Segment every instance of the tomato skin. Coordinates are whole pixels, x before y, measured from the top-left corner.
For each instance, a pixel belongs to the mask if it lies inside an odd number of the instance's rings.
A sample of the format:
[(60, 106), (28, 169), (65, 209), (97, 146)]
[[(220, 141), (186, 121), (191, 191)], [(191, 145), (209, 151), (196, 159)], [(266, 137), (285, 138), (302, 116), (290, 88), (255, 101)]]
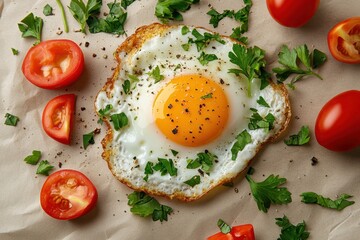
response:
[(22, 71), (28, 81), (41, 88), (50, 89), (58, 89), (69, 85), (78, 79), (83, 71), (84, 67), (84, 58), (81, 48), (71, 40), (61, 39), (59, 40), (52, 40), (44, 41), (35, 46), (31, 47), (24, 58), (22, 66)]
[(42, 120), (42, 125), (45, 132), (52, 138), (61, 143), (69, 145), (70, 143), (70, 136), (72, 127), (73, 117), (75, 109), (75, 104), (76, 96), (73, 94), (65, 94), (54, 98), (48, 102), (43, 111)]
[(328, 149), (334, 151), (348, 151), (360, 145), (360, 104), (360, 91), (356, 90), (351, 90), (342, 93), (336, 96), (326, 103), (321, 110), (318, 115), (315, 126), (315, 132), (316, 138), (319, 144)]
[(77, 218), (86, 214), (95, 207), (98, 197), (97, 190), (93, 184), (85, 175), (78, 171), (68, 169), (64, 169), (53, 173), (47, 178), (42, 187), (40, 194), (40, 203), (42, 208), (48, 215), (56, 219), (63, 220), (69, 220)]
[(225, 234), (221, 232), (215, 234), (207, 238), (207, 240), (255, 240), (254, 228), (253, 227), (251, 224), (243, 224), (245, 225), (241, 225), (235, 226), (231, 228), (231, 232), (227, 234)]
[(300, 27), (307, 23), (311, 19), (315, 13), (319, 5), (320, 0), (266, 0), (268, 10), (273, 18), (280, 24), (287, 27), (291, 27), (295, 28)]
[(360, 64), (360, 17), (353, 17), (340, 22), (332, 28), (329, 32), (327, 37), (328, 45), (330, 51), (333, 57), (337, 60), (341, 62), (352, 64)]

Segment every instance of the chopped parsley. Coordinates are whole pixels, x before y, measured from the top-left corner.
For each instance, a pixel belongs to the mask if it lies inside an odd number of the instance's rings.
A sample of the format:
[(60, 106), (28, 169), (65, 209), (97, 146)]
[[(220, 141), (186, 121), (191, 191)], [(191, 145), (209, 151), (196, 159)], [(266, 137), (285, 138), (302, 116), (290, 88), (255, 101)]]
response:
[(15, 56), (19, 54), (19, 51), (17, 49), (11, 48), (13, 56), (14, 54)]
[(255, 78), (259, 78), (263, 83), (263, 81), (267, 82), (268, 75), (264, 69), (266, 64), (265, 57), (265, 52), (261, 49), (255, 46), (255, 47), (248, 48), (242, 45), (238, 44), (233, 44), (233, 52), (229, 52), (229, 57), (231, 62), (240, 68), (234, 69), (229, 69), (229, 72), (238, 75), (242, 75), (246, 77), (247, 83), (247, 92), (248, 96), (251, 96), (252, 92), (251, 88), (252, 82)]
[(154, 173), (153, 168), (154, 165), (152, 161), (151, 163), (150, 161), (148, 162), (147, 163), (144, 170), (145, 176), (143, 179), (146, 181), (148, 181), (149, 174), (150, 175)]
[(147, 195), (143, 192), (136, 192), (136, 191), (128, 195), (128, 205), (131, 207), (130, 210), (133, 214), (138, 215), (142, 217), (147, 217), (151, 215), (154, 222), (160, 220), (160, 222), (167, 221), (168, 219), (168, 215), (174, 211), (171, 207), (165, 205), (161, 205), (156, 199), (151, 197)]
[(104, 109), (100, 109), (98, 112), (98, 113), (100, 116), (98, 122), (98, 123), (102, 124), (103, 120), (103, 118), (104, 118), (109, 116), (111, 111), (113, 108), (114, 107), (110, 104), (107, 104), (105, 108)]
[(248, 44), (248, 38), (242, 35), (243, 33), (240, 27), (237, 27), (232, 29), (233, 31), (231, 35), (229, 36), (232, 38), (246, 45)]
[(276, 75), (278, 82), (283, 82), (288, 79), (291, 75), (295, 75), (291, 80), (289, 84), (287, 84), (291, 89), (295, 89), (294, 84), (298, 81), (307, 76), (314, 76), (320, 79), (323, 79), (320, 75), (314, 72), (314, 69), (319, 67), (325, 62), (327, 58), (325, 54), (320, 51), (315, 49), (311, 54), (306, 44), (305, 44), (294, 48), (291, 51), (287, 45), (283, 45), (278, 55), (279, 59), (278, 61), (283, 66), (271, 69)]
[(181, 30), (182, 35), (185, 35), (190, 32), (189, 28), (187, 26), (183, 26)]
[(213, 97), (213, 93), (209, 93), (200, 97), (202, 98), (200, 99), (205, 99), (212, 98)]
[(149, 161), (146, 165), (144, 170), (145, 176), (143, 179), (146, 181), (148, 181), (148, 176), (154, 173), (154, 171), (159, 171), (161, 174), (161, 176), (168, 174), (171, 176), (177, 176), (177, 168), (175, 167), (173, 162), (172, 159), (170, 159), (158, 158), (158, 164), (157, 162), (154, 166), (154, 163)]
[(188, 180), (184, 182), (186, 184), (192, 187), (194, 187), (196, 185), (200, 184), (201, 180), (200, 182), (200, 176), (198, 175), (196, 175), (194, 176)]
[(202, 51), (200, 57), (197, 58), (201, 64), (202, 66), (203, 64), (203, 66), (208, 64), (210, 62), (218, 59), (218, 57), (214, 54), (206, 54), (203, 52)]
[(81, 28), (81, 32), (86, 33), (86, 26), (87, 22), (90, 17), (91, 16), (96, 15), (101, 12), (100, 11), (102, 4), (102, 0), (88, 0), (86, 6), (83, 0), (71, 0), (70, 5), (68, 7), (71, 13), (78, 23), (80, 23)]
[(213, 8), (211, 10), (207, 12), (207, 15), (211, 16), (209, 23), (215, 28), (218, 27), (219, 22), (226, 17), (228, 17), (233, 18), (234, 14), (234, 11), (232, 10), (224, 10), (223, 13), (220, 13)]
[(246, 145), (252, 142), (252, 140), (251, 135), (246, 131), (248, 130), (244, 130), (236, 137), (236, 141), (234, 144), (231, 149), (232, 156), (232, 160), (236, 160), (238, 153), (244, 149)]
[(277, 240), (305, 240), (309, 238), (310, 233), (306, 231), (306, 224), (303, 220), (303, 222), (296, 225), (296, 226), (290, 223), (289, 219), (284, 215), (284, 217), (282, 218), (276, 218), (276, 223), (280, 228), (281, 226), (281, 232), (280, 236)]
[(32, 155), (30, 155), (26, 157), (25, 157), (24, 161), (29, 164), (34, 165), (36, 165), (39, 161), (41, 157), (41, 151), (35, 150), (33, 150), (32, 153)]
[(116, 130), (119, 130), (124, 127), (128, 125), (128, 119), (126, 115), (124, 115), (126, 114), (122, 112), (118, 114), (114, 114), (110, 116), (112, 122), (114, 126), (115, 131)]
[(284, 140), (285, 144), (289, 146), (298, 146), (303, 145), (309, 142), (310, 140), (310, 131), (308, 126), (302, 126), (300, 132), (299, 130), (298, 134), (292, 135), (287, 139)]
[(128, 79), (124, 81), (124, 84), (122, 84), (123, 90), (125, 94), (129, 94), (131, 89), (132, 84), (133, 86), (134, 84), (133, 88), (135, 88), (136, 85), (134, 85), (135, 83), (139, 82), (139, 78), (138, 77), (134, 75), (128, 74)]
[(301, 194), (302, 199), (301, 201), (307, 204), (317, 204), (323, 207), (333, 209), (340, 211), (349, 206), (355, 203), (354, 201), (348, 201), (347, 199), (353, 196), (346, 194), (341, 194), (336, 200), (332, 200), (329, 198), (324, 197), (314, 192), (305, 192)]
[(270, 107), (268, 103), (266, 101), (261, 95), (257, 101), (258, 104), (264, 107), (269, 108)]
[(250, 189), (260, 211), (267, 212), (270, 207), (271, 203), (278, 204), (286, 204), (292, 201), (291, 197), (291, 193), (284, 187), (278, 187), (285, 183), (287, 179), (277, 176), (271, 175), (262, 182), (256, 182), (251, 178), (249, 174), (245, 176), (250, 185)]
[(225, 234), (226, 234), (230, 233), (231, 229), (231, 226), (226, 223), (221, 219), (219, 219), (217, 223), (217, 225), (222, 233)]
[(18, 27), (21, 32), (22, 32), (22, 36), (23, 38), (30, 37), (37, 39), (37, 41), (33, 44), (35, 45), (41, 42), (41, 35), (43, 24), (43, 19), (34, 15), (33, 13), (29, 13), (22, 21), (21, 19), (21, 23), (18, 23)]
[(183, 44), (181, 45), (184, 50), (187, 51), (190, 49), (190, 43), (185, 43), (187, 44)]
[(155, 9), (155, 15), (161, 22), (166, 23), (170, 20), (181, 21), (183, 20), (183, 17), (180, 12), (184, 12), (190, 9), (191, 8), (191, 4), (195, 4), (199, 2), (201, 0), (158, 0)]
[(164, 79), (164, 77), (165, 76), (161, 75), (159, 66), (156, 66), (152, 71), (147, 74), (154, 79), (155, 79), (155, 83), (157, 83)]
[(5, 116), (5, 120), (4, 124), (6, 125), (13, 126), (17, 126), (18, 121), (20, 120), (19, 117), (16, 116), (9, 113), (6, 113)]
[(43, 14), (46, 16), (54, 15), (52, 11), (53, 11), (53, 8), (48, 4), (46, 4), (43, 9)]
[(42, 160), (39, 165), (37, 169), (36, 174), (41, 174), (47, 176), (48, 176), (50, 171), (55, 167), (51, 165), (50, 165), (48, 161), (46, 160)]
[(134, 0), (121, 0), (121, 6), (125, 9), (127, 9), (128, 5), (129, 6), (134, 2), (136, 1)]
[[(205, 32), (203, 36), (198, 30), (194, 28), (192, 31), (192, 35), (195, 37), (195, 41), (193, 38), (189, 38), (188, 44), (192, 44), (194, 43), (197, 47), (198, 52), (202, 51), (205, 47), (206, 48), (211, 41), (214, 40), (222, 44), (225, 44), (225, 42), (218, 33), (214, 34), (213, 34), (206, 32)], [(183, 47), (184, 49), (184, 46)]]
[(171, 149), (170, 149), (174, 157), (176, 157), (179, 152), (175, 150)]
[(125, 94), (129, 94), (130, 90), (130, 85), (131, 85), (129, 80), (125, 80), (123, 84), (122, 83), (123, 90)]
[(217, 156), (213, 154), (206, 150), (205, 151), (205, 152), (197, 154), (197, 158), (193, 160), (191, 159), (188, 160), (188, 163), (186, 167), (188, 169), (195, 169), (201, 167), (201, 168), (205, 173), (209, 174), (209, 173), (213, 166), (214, 162), (215, 161), (217, 160)]
[(94, 138), (94, 131), (91, 132), (83, 135), (83, 146), (85, 150), (90, 144), (94, 144), (95, 143)]
[(267, 131), (273, 129), (273, 124), (275, 120), (275, 117), (270, 113), (269, 113), (264, 117), (263, 117), (258, 113), (256, 109), (251, 109), (253, 112), (252, 117), (251, 115), (250, 121), (248, 125), (249, 130), (264, 129)]

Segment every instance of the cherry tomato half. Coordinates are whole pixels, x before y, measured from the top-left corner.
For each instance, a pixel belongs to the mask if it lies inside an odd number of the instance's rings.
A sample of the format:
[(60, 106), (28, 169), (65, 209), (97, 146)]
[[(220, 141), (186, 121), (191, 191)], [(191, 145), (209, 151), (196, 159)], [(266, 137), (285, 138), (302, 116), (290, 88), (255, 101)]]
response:
[(33, 47), (28, 51), (23, 61), (22, 67), (22, 71), (28, 81), (39, 87), (47, 89), (57, 89), (71, 84), (79, 78), (84, 68), (84, 56), (79, 46), (72, 41), (63, 39), (64, 40), (52, 40), (44, 41)]
[(241, 225), (235, 226), (231, 228), (231, 232), (227, 234), (220, 232), (207, 238), (207, 240), (255, 240), (254, 230), (252, 225), (250, 224), (243, 224), (245, 225)]
[(78, 171), (65, 169), (67, 170), (62, 170), (52, 173), (45, 181), (41, 190), (40, 197), (40, 202), (43, 209), (48, 215), (54, 218), (62, 220), (68, 220), (77, 218), (89, 212), (96, 204), (98, 196), (96, 188), (93, 184), (85, 175)]
[(354, 17), (343, 21), (339, 23), (330, 30), (328, 34), (328, 46), (331, 53), (334, 58), (339, 61), (346, 63), (351, 63), (353, 64), (360, 63), (360, 17)]
[(319, 5), (320, 0), (266, 0), (268, 10), (273, 18), (279, 23), (284, 26), (289, 27), (300, 27), (307, 23), (311, 19), (315, 13)]
[(72, 120), (74, 113), (76, 96), (73, 94), (67, 94), (56, 97), (48, 102), (43, 111), (42, 120), (42, 125), (45, 132), (51, 137), (61, 143), (66, 144), (70, 144), (70, 136), (72, 125)]
[(360, 91), (356, 90), (350, 90), (337, 95), (325, 104), (319, 113), (316, 121), (315, 130), (316, 138), (319, 144), (330, 150), (337, 151), (348, 151), (360, 145), (360, 95)]

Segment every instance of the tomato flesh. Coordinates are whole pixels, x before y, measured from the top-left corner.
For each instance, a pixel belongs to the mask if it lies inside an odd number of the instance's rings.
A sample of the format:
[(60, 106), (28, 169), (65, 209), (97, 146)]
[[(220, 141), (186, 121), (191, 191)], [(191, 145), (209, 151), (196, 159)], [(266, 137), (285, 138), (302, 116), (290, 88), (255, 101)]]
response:
[(315, 13), (319, 5), (320, 0), (266, 0), (268, 10), (273, 18), (279, 23), (284, 26), (289, 27), (300, 27), (307, 23), (311, 19)]
[(86, 176), (80, 172), (66, 169), (58, 171), (50, 175), (45, 182), (41, 190), (40, 197), (40, 202), (43, 209), (48, 215), (54, 218), (62, 220), (68, 220), (77, 218), (89, 212), (96, 204), (98, 196), (96, 188)]
[(226, 234), (225, 234), (221, 232), (215, 234), (207, 238), (207, 240), (255, 240), (255, 236), (253, 226), (250, 224), (243, 224), (245, 225), (240, 225), (232, 227), (230, 233)]
[(329, 50), (334, 58), (339, 61), (346, 63), (355, 64), (360, 63), (360, 17), (354, 17), (343, 21), (339, 23), (330, 30), (327, 37)]
[(47, 89), (57, 89), (71, 84), (79, 78), (84, 68), (84, 56), (79, 46), (72, 41), (63, 39), (61, 40), (52, 40), (44, 41), (30, 49), (23, 60), (22, 70), (27, 80), (39, 87)]
[(56, 97), (48, 102), (44, 109), (42, 117), (42, 123), (44, 131), (51, 137), (57, 141), (64, 144), (70, 144), (70, 139), (72, 124), (72, 120), (74, 113), (76, 96), (73, 94), (67, 94)]
[(315, 132), (316, 138), (319, 144), (328, 149), (334, 151), (347, 151), (360, 146), (360, 105), (360, 91), (356, 90), (351, 90), (342, 93), (336, 96), (326, 103), (321, 110), (318, 115), (315, 126)]

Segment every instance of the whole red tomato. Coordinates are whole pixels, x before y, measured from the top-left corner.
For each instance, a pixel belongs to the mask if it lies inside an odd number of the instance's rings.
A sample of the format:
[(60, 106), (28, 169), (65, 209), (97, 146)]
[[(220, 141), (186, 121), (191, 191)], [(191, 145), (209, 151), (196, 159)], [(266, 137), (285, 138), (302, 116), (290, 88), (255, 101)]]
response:
[(330, 150), (337, 151), (348, 151), (360, 145), (360, 91), (356, 90), (350, 90), (337, 95), (325, 104), (319, 113), (316, 121), (315, 130), (316, 138), (319, 144)]
[(311, 19), (315, 13), (319, 5), (320, 0), (266, 0), (268, 9), (272, 17), (279, 23), (284, 26), (289, 27), (300, 27), (307, 23)]

